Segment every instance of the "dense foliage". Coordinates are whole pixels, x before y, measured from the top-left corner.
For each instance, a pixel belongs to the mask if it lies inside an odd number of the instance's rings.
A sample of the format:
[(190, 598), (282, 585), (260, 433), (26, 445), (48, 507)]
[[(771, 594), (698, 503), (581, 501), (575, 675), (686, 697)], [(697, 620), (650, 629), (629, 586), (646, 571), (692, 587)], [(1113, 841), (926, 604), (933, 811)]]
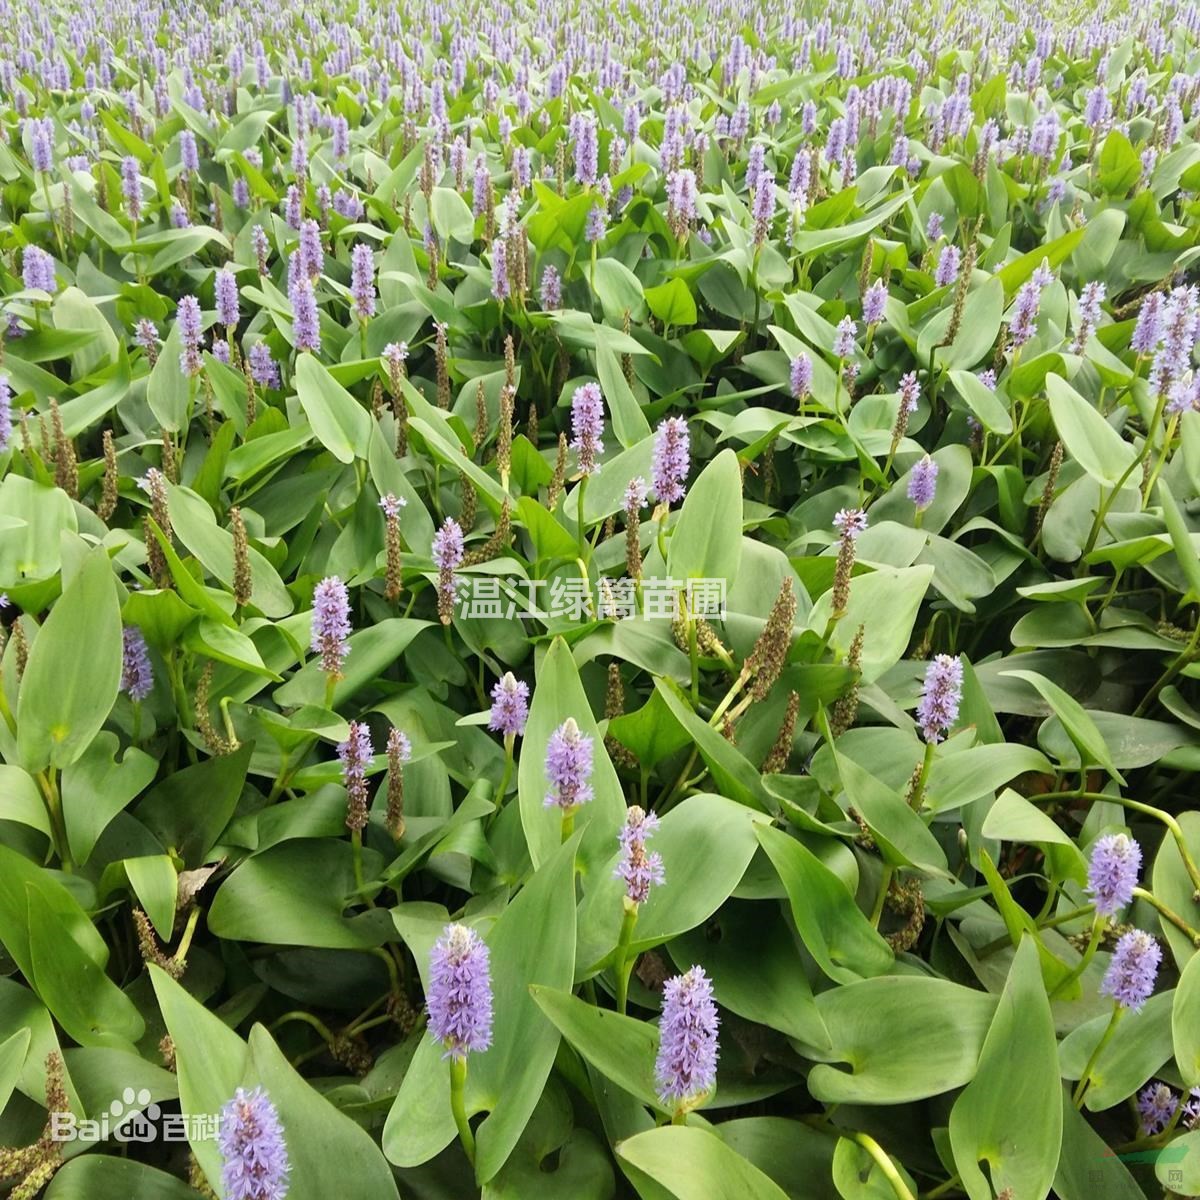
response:
[(1200, 818), (1190, 804), (1200, 755), (1200, 378), (1198, 58), (1196, 6), (1105, 5), (1054, 24), (1039, 6), (840, 4), (812, 15), (781, 5), (248, 3), (5, 3), (0, 41), (0, 621), (0, 1169), (14, 1197), (257, 1200), (408, 1197), (560, 1200), (969, 1196), (972, 1200), (1200, 1195)]

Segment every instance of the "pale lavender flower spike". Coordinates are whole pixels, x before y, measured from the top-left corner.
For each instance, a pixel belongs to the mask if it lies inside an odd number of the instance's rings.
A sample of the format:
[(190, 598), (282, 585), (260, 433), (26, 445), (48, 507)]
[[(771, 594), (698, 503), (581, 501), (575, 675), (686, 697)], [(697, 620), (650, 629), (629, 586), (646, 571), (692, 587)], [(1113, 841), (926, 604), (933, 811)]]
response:
[(908, 497), (920, 512), (925, 510), (932, 504), (935, 497), (938, 472), (938, 465), (927, 453), (912, 469), (907, 491)]
[(647, 813), (637, 805), (628, 810), (626, 821), (619, 833), (620, 857), (613, 875), (625, 882), (627, 899), (632, 904), (642, 904), (648, 899), (651, 886), (665, 883), (665, 872), (661, 855), (656, 852), (646, 852), (645, 842), (659, 827), (659, 818), (653, 812)]
[(701, 966), (692, 966), (687, 972), (666, 981), (660, 1025), (660, 1044), (655, 1066), (659, 1098), (665, 1106), (676, 1108), (702, 1097), (715, 1086), (718, 1054), (717, 1030), (719, 1021), (711, 984)]
[(927, 743), (935, 743), (941, 740), (957, 720), (962, 693), (963, 669), (961, 660), (956, 656), (941, 654), (932, 659), (926, 672), (922, 693), (917, 710), (918, 724)]
[(603, 396), (598, 383), (588, 383), (577, 388), (573, 397), (571, 409), (571, 420), (573, 439), (570, 447), (578, 452), (580, 474), (586, 476), (593, 474), (599, 469), (597, 458), (603, 451), (602, 435), (603, 431), (604, 409)]
[(1130, 903), (1137, 883), (1142, 861), (1142, 852), (1138, 842), (1123, 833), (1100, 837), (1093, 846), (1088, 872), (1088, 892), (1093, 898), (1097, 912), (1104, 916), (1112, 917)]
[(1122, 935), (1112, 955), (1109, 966), (1100, 986), (1100, 994), (1110, 997), (1124, 1008), (1138, 1012), (1152, 995), (1162, 955), (1161, 947), (1149, 933), (1139, 929), (1132, 929)]
[(345, 584), (337, 576), (329, 576), (319, 582), (314, 591), (311, 648), (312, 652), (321, 655), (321, 668), (331, 675), (339, 675), (345, 658), (349, 651), (347, 640), (351, 632), (349, 598)]
[[(886, 286), (882, 280), (876, 280), (867, 290), (862, 299), (862, 311), (864, 323), (868, 325), (876, 325), (883, 317), (888, 294)], [(851, 350), (841, 356), (847, 358), (852, 351), (852, 346)]]
[(222, 1184), (226, 1200), (284, 1200), (288, 1191), (289, 1162), (284, 1132), (277, 1110), (265, 1092), (259, 1087), (250, 1093), (240, 1088), (221, 1111), (218, 1144), (223, 1159)]
[(447, 925), (441, 938), (435, 943), (430, 956), (429, 988), (426, 999), (429, 1015), (428, 1026), (431, 1035), (445, 1047), (444, 1057), (463, 1059), (469, 1053), (486, 1051), (492, 1044), (493, 1001), (488, 947), (475, 931), (464, 925), (455, 923)]
[(593, 767), (593, 738), (582, 733), (574, 719), (569, 718), (555, 730), (548, 741), (545, 759), (545, 773), (551, 788), (543, 801), (546, 807), (558, 807), (566, 813), (593, 799), (593, 790), (589, 782)]
[(135, 626), (126, 626), (123, 630), (123, 658), (120, 685), (120, 689), (137, 702), (146, 698), (152, 690), (154, 681), (147, 645), (140, 629)]
[(237, 326), (239, 319), (239, 295), (235, 274), (228, 268), (224, 268), (216, 272), (214, 283), (216, 305), (219, 323), (227, 327)]
[(507, 737), (523, 735), (528, 716), (529, 689), (527, 684), (516, 679), (512, 672), (506, 672), (493, 687), (491, 694), (493, 703), (490, 710), (489, 727), (492, 731), (501, 733)]
[(689, 433), (686, 421), (681, 416), (664, 419), (655, 433), (652, 467), (653, 488), (660, 502), (670, 504), (683, 499), (689, 466)]
[(802, 352), (791, 359), (789, 371), (789, 387), (792, 398), (798, 401), (803, 399), (810, 393), (813, 369), (811, 359), (806, 353)]
[(1162, 1082), (1151, 1082), (1138, 1093), (1136, 1104), (1143, 1132), (1146, 1136), (1156, 1135), (1165, 1129), (1173, 1117), (1178, 1106), (1178, 1100), (1171, 1088)]
[(833, 347), (833, 353), (840, 358), (847, 359), (854, 355), (856, 327), (853, 318), (846, 316), (837, 324)]

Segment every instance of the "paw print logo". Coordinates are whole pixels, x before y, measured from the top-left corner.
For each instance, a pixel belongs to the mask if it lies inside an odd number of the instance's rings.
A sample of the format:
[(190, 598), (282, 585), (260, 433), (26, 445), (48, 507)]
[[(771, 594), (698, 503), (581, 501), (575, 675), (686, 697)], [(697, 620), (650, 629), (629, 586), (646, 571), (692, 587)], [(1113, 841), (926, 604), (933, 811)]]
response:
[(119, 1098), (113, 1100), (109, 1108), (114, 1139), (119, 1142), (153, 1142), (157, 1135), (156, 1122), (161, 1114), (161, 1107), (152, 1101), (152, 1093), (146, 1088), (137, 1089), (126, 1087)]

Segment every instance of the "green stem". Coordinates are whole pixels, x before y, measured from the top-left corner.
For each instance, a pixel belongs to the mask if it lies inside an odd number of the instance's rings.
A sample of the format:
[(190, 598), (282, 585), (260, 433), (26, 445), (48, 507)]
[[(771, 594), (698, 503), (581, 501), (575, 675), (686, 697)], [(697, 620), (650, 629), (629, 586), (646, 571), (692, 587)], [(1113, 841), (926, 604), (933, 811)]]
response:
[(475, 1139), (468, 1120), (465, 1108), (465, 1087), (467, 1072), (467, 1059), (456, 1055), (451, 1058), (450, 1066), (451, 1098), (451, 1109), (464, 1151), (470, 1163), (474, 1166), (475, 1160)]
[(561, 842), (566, 843), (574, 833), (575, 815), (575, 809), (572, 807), (563, 811), (561, 826)]
[(1082, 1108), (1083, 1103), (1091, 1075), (1103, 1050), (1111, 1039), (1124, 1010), (1119, 1004), (1114, 1003), (1112, 1014), (1105, 1030), (1095, 1048), (1073, 1093), (1073, 1103), (1077, 1109)]
[(1134, 897), (1141, 899), (1152, 905), (1168, 922), (1174, 925), (1192, 941), (1193, 946), (1200, 948), (1200, 932), (1188, 925), (1184, 919), (1151, 892), (1141, 887), (1136, 887), (1133, 893)]
[(912, 810), (919, 813), (927, 779), (932, 763), (937, 743), (931, 741), (926, 743), (924, 755), (919, 776), (910, 801)]
[(63, 871), (69, 873), (75, 868), (67, 837), (60, 796), (53, 766), (43, 771), (37, 772), (35, 777), (47, 812), (52, 832), (52, 837)]
[(1107, 918), (1097, 911), (1094, 915), (1091, 933), (1088, 944), (1078, 963), (1050, 992), (1050, 999), (1063, 995), (1068, 987), (1081, 977), (1094, 957), (1101, 942), (1107, 923)]
[(854, 1136), (856, 1141), (863, 1147), (879, 1167), (882, 1173), (891, 1186), (898, 1200), (915, 1200), (913, 1194), (899, 1173), (890, 1157), (870, 1135), (858, 1131)]
[(184, 963), (196, 929), (201, 911), (197, 904), (190, 911), (185, 929), (179, 944), (172, 957), (173, 961), (180, 964)]
[(588, 479), (588, 475), (583, 475), (580, 480), (579, 486), (577, 490), (577, 505), (578, 539), (581, 558), (586, 558), (588, 551), (584, 513), (584, 498)]
[(622, 1014), (626, 1014), (629, 981), (634, 959), (629, 955), (629, 948), (637, 919), (639, 906), (625, 897), (624, 904), (624, 914), (616, 954), (614, 969), (616, 980), (616, 997), (617, 1011)]
[(1193, 886), (1193, 900), (1200, 904), (1200, 871), (1193, 858), (1181, 827), (1175, 817), (1161, 809), (1117, 795), (1078, 790), (1066, 792), (1043, 793), (1028, 797), (1031, 803), (1065, 799), (1079, 799), (1115, 803), (1161, 821), (1170, 831)]

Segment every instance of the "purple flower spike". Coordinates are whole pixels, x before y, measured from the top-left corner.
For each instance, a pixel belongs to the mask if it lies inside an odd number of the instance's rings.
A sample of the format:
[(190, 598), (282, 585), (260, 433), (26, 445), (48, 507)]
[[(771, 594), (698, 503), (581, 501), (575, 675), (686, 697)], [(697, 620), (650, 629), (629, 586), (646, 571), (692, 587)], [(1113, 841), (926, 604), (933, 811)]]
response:
[(284, 1200), (288, 1190), (289, 1163), (283, 1127), (275, 1107), (264, 1091), (260, 1088), (248, 1093), (240, 1088), (221, 1111), (218, 1143), (223, 1159), (222, 1183), (226, 1200)]
[(566, 813), (593, 799), (593, 790), (589, 783), (593, 767), (593, 738), (582, 733), (573, 718), (568, 718), (550, 737), (546, 751), (545, 772), (550, 784), (550, 790), (544, 801), (546, 807), (557, 807)]
[(810, 393), (813, 371), (811, 358), (805, 353), (801, 353), (791, 359), (789, 373), (789, 387), (792, 398), (800, 402)]
[(946, 244), (940, 253), (935, 274), (935, 285), (939, 287), (947, 286), (955, 281), (959, 275), (961, 256), (959, 249), (952, 244)]
[(1171, 1121), (1178, 1106), (1178, 1100), (1171, 1088), (1165, 1084), (1151, 1082), (1137, 1094), (1137, 1106), (1141, 1125), (1144, 1136), (1152, 1136), (1163, 1131)]
[(364, 722), (350, 721), (347, 739), (339, 744), (337, 752), (342, 764), (343, 783), (347, 792), (347, 825), (352, 829), (360, 830), (367, 825), (369, 805), (367, 770), (374, 752), (368, 726)]
[(130, 221), (136, 224), (140, 220), (142, 209), (142, 202), (140, 164), (137, 158), (133, 156), (125, 156), (122, 161), (122, 191), (125, 202), (126, 211)]
[(686, 421), (681, 416), (664, 419), (656, 431), (652, 463), (652, 479), (654, 491), (660, 502), (669, 504), (682, 500), (686, 490), (685, 485), (689, 467), (689, 433)]
[(508, 737), (523, 736), (528, 716), (529, 689), (527, 684), (516, 679), (512, 672), (506, 672), (493, 687), (491, 694), (493, 702), (490, 711), (489, 728)]
[(1087, 892), (1094, 898), (1096, 912), (1110, 918), (1131, 903), (1142, 863), (1142, 853), (1139, 843), (1124, 834), (1103, 836), (1095, 842), (1089, 864)]
[(856, 325), (852, 317), (846, 316), (837, 324), (833, 347), (833, 352), (838, 358), (847, 359), (853, 356), (855, 348)]
[(507, 242), (501, 238), (494, 241), (491, 248), (492, 284), (492, 296), (501, 303), (510, 296), (510, 291), (507, 260)]
[(202, 368), (202, 360), (200, 356), (200, 346), (202, 334), (201, 323), (201, 312), (198, 300), (193, 296), (184, 296), (179, 302), (177, 313), (177, 320), (182, 347), (180, 359), (182, 373), (188, 376), (195, 376)]
[(120, 685), (120, 689), (130, 696), (132, 700), (141, 701), (149, 695), (153, 688), (154, 678), (147, 645), (140, 629), (135, 626), (128, 626), (123, 629), (123, 656)]
[(917, 709), (917, 718), (926, 742), (935, 743), (940, 741), (957, 720), (962, 693), (963, 669), (959, 657), (942, 654), (936, 656), (930, 663), (926, 672), (922, 693)]
[(927, 453), (914, 467), (911, 473), (907, 491), (908, 497), (920, 512), (925, 510), (932, 504), (935, 497), (938, 472), (938, 465)]
[(319, 317), (312, 283), (302, 270), (303, 265), (299, 258), (299, 250), (292, 253), (289, 271), (289, 299), (293, 313), (293, 336), (296, 349), (314, 351), (320, 350), (320, 336)]
[(603, 452), (602, 438), (604, 414), (603, 396), (598, 383), (588, 383), (577, 388), (572, 399), (571, 418), (573, 439), (570, 447), (578, 452), (580, 474), (586, 477), (598, 471), (597, 456)]
[(361, 320), (367, 320), (375, 314), (376, 298), (374, 279), (374, 261), (370, 246), (360, 243), (355, 246), (352, 252), (351, 273), (351, 288), (354, 315)]
[(618, 834), (620, 857), (613, 875), (625, 882), (627, 900), (636, 906), (647, 901), (651, 885), (662, 885), (666, 880), (661, 855), (656, 852), (646, 853), (645, 842), (658, 828), (659, 820), (656, 814), (646, 812), (637, 805), (628, 810), (626, 822)]
[(701, 966), (692, 966), (686, 973), (666, 981), (660, 1027), (660, 1045), (655, 1066), (659, 1099), (668, 1107), (682, 1107), (704, 1096), (715, 1084), (718, 1053), (717, 1029), (719, 1021), (711, 984)]
[(429, 1033), (445, 1046), (445, 1057), (463, 1059), (468, 1053), (486, 1051), (492, 1044), (493, 1001), (488, 948), (475, 931), (461, 924), (449, 924), (431, 951), (429, 985), (427, 1000)]
[[(888, 294), (886, 286), (882, 280), (876, 280), (867, 290), (862, 299), (862, 312), (864, 323), (869, 326), (877, 324), (883, 317)], [(849, 358), (849, 352), (840, 356)]]
[(432, 559), (441, 571), (454, 571), (461, 564), (464, 554), (463, 530), (453, 518), (447, 518), (435, 535), (432, 542)]
[(0, 452), (7, 451), (12, 435), (11, 410), (11, 386), (7, 375), (0, 375)]
[(1138, 1012), (1153, 993), (1158, 969), (1162, 958), (1162, 951), (1157, 941), (1147, 932), (1134, 928), (1122, 935), (1112, 955), (1109, 966), (1100, 986), (1100, 994), (1110, 997), (1124, 1008)]
[(540, 300), (543, 310), (553, 310), (561, 307), (562, 297), (562, 288), (560, 272), (553, 264), (547, 264), (543, 271), (540, 286)]
[(907, 372), (899, 381), (899, 393), (900, 401), (909, 415), (916, 411), (920, 394), (920, 385), (915, 372)]
[(239, 319), (239, 296), (236, 278), (232, 270), (225, 267), (216, 273), (214, 286), (218, 319), (219, 323), (227, 327), (237, 326)]
[(343, 663), (349, 650), (347, 640), (351, 632), (349, 598), (345, 584), (337, 576), (329, 576), (318, 583), (314, 591), (311, 651), (321, 655), (321, 669), (334, 676), (340, 676)]
[(280, 377), (278, 365), (272, 356), (269, 348), (265, 342), (257, 342), (249, 349), (248, 358), (250, 370), (255, 383), (261, 386), (275, 388), (280, 387)]
[(22, 284), (27, 289), (36, 289), (51, 293), (55, 292), (57, 287), (56, 270), (53, 258), (39, 247), (30, 245), (25, 247), (22, 256)]

